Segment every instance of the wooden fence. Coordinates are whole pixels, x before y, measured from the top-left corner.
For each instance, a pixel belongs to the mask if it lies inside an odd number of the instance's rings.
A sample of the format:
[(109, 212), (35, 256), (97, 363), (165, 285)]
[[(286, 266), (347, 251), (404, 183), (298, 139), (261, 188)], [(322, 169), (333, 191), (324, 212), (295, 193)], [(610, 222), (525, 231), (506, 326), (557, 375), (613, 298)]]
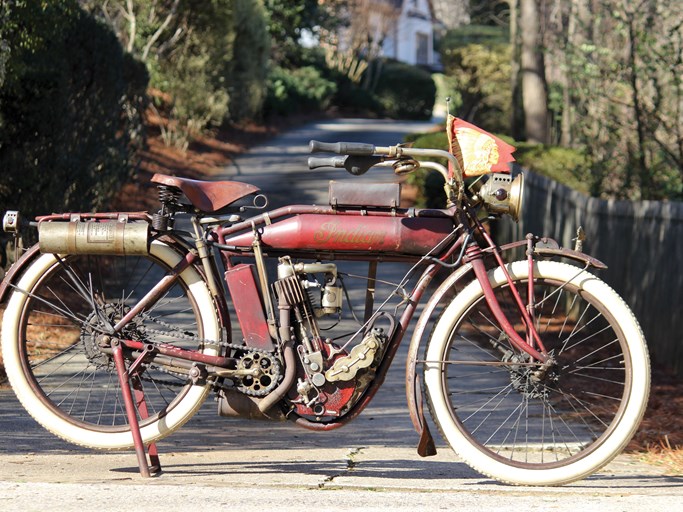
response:
[(683, 203), (646, 201), (635, 202), (603, 200), (587, 197), (556, 182), (529, 172), (525, 172), (525, 196), (522, 217), (517, 225), (510, 220), (500, 221), (496, 229), (498, 242), (520, 239), (528, 232), (553, 238), (562, 246), (572, 248), (578, 226), (583, 226), (586, 236), (584, 251), (607, 264), (609, 268), (597, 274), (618, 292), (632, 309), (642, 326), (654, 363), (683, 375)]

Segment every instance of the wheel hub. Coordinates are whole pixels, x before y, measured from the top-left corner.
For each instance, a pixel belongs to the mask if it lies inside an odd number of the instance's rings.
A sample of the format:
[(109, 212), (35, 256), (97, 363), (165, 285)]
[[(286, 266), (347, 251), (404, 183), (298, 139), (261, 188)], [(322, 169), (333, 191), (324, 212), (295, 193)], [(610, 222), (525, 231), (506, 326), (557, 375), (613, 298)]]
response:
[(506, 360), (511, 363), (509, 368), (511, 383), (514, 389), (520, 393), (527, 399), (539, 399), (546, 400), (550, 392), (559, 380), (559, 375), (557, 365), (552, 356), (547, 362), (542, 364), (538, 367), (528, 364), (528, 356), (513, 355)]
[[(98, 341), (100, 335), (109, 331), (104, 325), (103, 318), (111, 325), (116, 323), (119, 320), (128, 312), (130, 308), (119, 303), (108, 303), (99, 307), (99, 311), (93, 311), (86, 319), (81, 329), (81, 340), (83, 344), (86, 356), (92, 363), (99, 367), (104, 367), (113, 366), (111, 355), (103, 351)], [(140, 340), (144, 340), (144, 327), (141, 319), (137, 318), (131, 321), (121, 332), (121, 336), (131, 339)]]

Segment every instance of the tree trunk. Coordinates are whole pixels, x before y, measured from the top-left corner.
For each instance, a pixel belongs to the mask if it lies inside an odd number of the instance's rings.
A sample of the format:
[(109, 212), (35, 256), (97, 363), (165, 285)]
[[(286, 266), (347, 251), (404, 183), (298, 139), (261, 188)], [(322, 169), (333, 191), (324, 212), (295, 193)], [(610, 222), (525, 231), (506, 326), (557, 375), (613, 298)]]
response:
[(522, 101), (521, 68), (521, 49), (519, 33), (519, 0), (509, 0), (510, 12), (510, 42), (512, 50), (511, 75), (512, 102), (511, 115), (511, 135), (516, 140), (524, 140), (524, 113)]
[(541, 46), (539, 9), (535, 0), (520, 0), (520, 21), (519, 28), (522, 40), (522, 49), (521, 53), (523, 101), (526, 137), (529, 142), (544, 143), (549, 143), (549, 118), (547, 102), (547, 87), (545, 76), (543, 53)]
[(590, 0), (572, 0), (569, 9), (567, 34), (564, 53), (565, 57), (565, 74), (563, 86), (563, 101), (561, 145), (570, 148), (574, 141), (574, 135), (573, 131), (575, 111), (573, 92), (576, 82), (574, 82), (576, 76), (572, 62), (572, 57), (581, 47), (585, 42), (590, 40), (592, 31), (591, 24), (592, 17)]

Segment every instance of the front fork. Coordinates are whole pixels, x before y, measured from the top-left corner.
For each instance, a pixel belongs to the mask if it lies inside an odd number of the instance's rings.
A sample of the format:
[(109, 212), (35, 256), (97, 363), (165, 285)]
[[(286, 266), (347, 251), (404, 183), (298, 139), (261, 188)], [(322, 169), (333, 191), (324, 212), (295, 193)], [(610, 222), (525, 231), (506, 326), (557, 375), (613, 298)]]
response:
[(482, 288), (488, 307), (501, 328), (515, 348), (526, 353), (535, 360), (545, 364), (549, 360), (549, 356), (535, 326), (535, 321), (533, 264), (533, 236), (527, 236), (527, 255), (529, 267), (529, 276), (527, 294), (527, 303), (525, 304), (517, 289), (497, 248), (486, 231), (481, 229), (482, 234), (493, 251), (494, 256), (507, 281), (514, 301), (521, 315), (526, 331), (526, 339), (521, 338), (503, 311), (491, 285), (483, 259), (484, 254), (480, 247), (475, 243), (469, 245), (465, 253), (468, 261), (472, 264), (473, 271)]

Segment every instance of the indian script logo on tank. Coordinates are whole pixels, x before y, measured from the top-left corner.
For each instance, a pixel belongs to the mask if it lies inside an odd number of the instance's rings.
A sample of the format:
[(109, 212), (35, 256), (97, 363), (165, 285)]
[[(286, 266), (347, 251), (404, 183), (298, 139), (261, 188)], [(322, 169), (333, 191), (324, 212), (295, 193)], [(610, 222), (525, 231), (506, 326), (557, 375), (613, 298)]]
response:
[(347, 244), (351, 246), (382, 246), (385, 242), (385, 233), (382, 231), (376, 231), (360, 226), (354, 227), (350, 229), (344, 229), (340, 221), (330, 221), (322, 224), (318, 230), (314, 232), (313, 237), (315, 242), (324, 244), (328, 243)]

